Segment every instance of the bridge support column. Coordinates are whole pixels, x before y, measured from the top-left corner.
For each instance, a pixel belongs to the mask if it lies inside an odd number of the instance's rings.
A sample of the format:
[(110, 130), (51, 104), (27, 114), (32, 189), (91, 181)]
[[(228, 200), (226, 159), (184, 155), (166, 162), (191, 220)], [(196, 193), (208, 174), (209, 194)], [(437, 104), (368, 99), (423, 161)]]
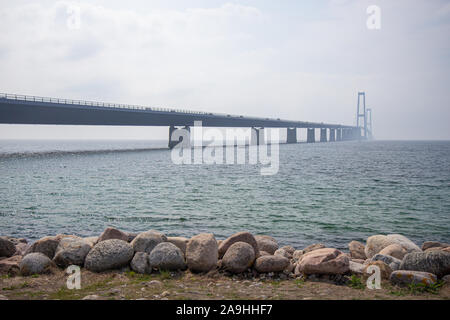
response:
[(264, 144), (264, 128), (260, 128), (252, 127), (251, 130), (251, 140), (250, 144), (253, 145), (257, 145)]
[(182, 142), (185, 146), (189, 146), (190, 144), (190, 127), (186, 126), (185, 127), (181, 129), (177, 128), (174, 126), (170, 126), (169, 129), (169, 140), (168, 145), (169, 149), (172, 149), (177, 145)]
[(295, 128), (287, 128), (287, 142), (288, 144), (293, 143), (297, 143), (297, 129)]
[(330, 134), (329, 141), (332, 142), (336, 141), (335, 132), (336, 134), (336, 129), (334, 129), (330, 128)]
[(350, 141), (354, 139), (353, 136), (353, 130), (350, 128), (346, 128), (344, 129), (343, 130), (343, 140), (348, 141)]
[(350, 140), (351, 141), (356, 139), (356, 135), (354, 129), (350, 128), (349, 127), (347, 131), (348, 133), (348, 140)]
[(320, 142), (327, 142), (327, 129), (325, 128), (321, 128), (320, 131)]
[(361, 130), (359, 128), (355, 128), (351, 130), (353, 130), (353, 133), (354, 139), (359, 140), (360, 140), (364, 137), (361, 136)]
[(336, 141), (342, 141), (342, 130), (343, 129), (340, 128), (336, 129)]
[(347, 128), (343, 128), (342, 131), (342, 139), (343, 141), (347, 141), (348, 139), (348, 130)]
[(315, 141), (315, 129), (313, 128), (308, 128), (307, 131), (307, 143), (314, 143)]

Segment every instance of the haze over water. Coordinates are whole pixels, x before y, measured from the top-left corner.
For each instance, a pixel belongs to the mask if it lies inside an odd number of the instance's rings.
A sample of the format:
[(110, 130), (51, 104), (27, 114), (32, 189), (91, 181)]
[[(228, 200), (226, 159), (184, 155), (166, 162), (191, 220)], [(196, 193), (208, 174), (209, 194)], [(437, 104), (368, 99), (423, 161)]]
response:
[(172, 163), (169, 150), (156, 149), (167, 146), (167, 142), (125, 141), (0, 141), (0, 234), (26, 238), (32, 240), (48, 235), (63, 233), (90, 236), (98, 235), (109, 225), (125, 231), (136, 232), (155, 229), (172, 236), (190, 236), (202, 232), (212, 232), (220, 240), (238, 231), (248, 230), (255, 234), (267, 234), (275, 237), (281, 245), (291, 244), (298, 249), (317, 242), (342, 249), (352, 240), (364, 240), (372, 234), (401, 233), (420, 245), (425, 240), (448, 241), (450, 230), (450, 141), (388, 141), (350, 142), (280, 145), (280, 165), (278, 175), (262, 176), (257, 165), (176, 165)]

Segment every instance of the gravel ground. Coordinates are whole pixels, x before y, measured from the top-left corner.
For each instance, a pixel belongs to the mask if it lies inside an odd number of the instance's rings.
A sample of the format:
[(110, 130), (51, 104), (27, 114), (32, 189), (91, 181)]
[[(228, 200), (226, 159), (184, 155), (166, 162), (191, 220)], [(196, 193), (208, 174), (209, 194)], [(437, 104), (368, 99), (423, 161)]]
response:
[(236, 276), (230, 276), (215, 272), (207, 274), (193, 274), (188, 271), (180, 273), (174, 273), (166, 272), (147, 275), (141, 275), (130, 272), (123, 272), (115, 271), (99, 273), (94, 273), (83, 269), (81, 273), (81, 289), (68, 290), (66, 284), (68, 275), (60, 270), (54, 270), (52, 274), (26, 277), (17, 276), (9, 278), (3, 275), (0, 279), (0, 295), (9, 299), (59, 299), (63, 300), (82, 299), (87, 296), (96, 299), (108, 299), (119, 300), (123, 299), (180, 300), (207, 300), (211, 299), (230, 300), (240, 299), (263, 300), (279, 299), (296, 300), (336, 299), (341, 300), (378, 299), (398, 300), (421, 299), (450, 299), (450, 284), (445, 284), (437, 293), (423, 292), (393, 286), (387, 281), (382, 282), (382, 288), (378, 290), (372, 290), (365, 288), (354, 288), (347, 285), (339, 285), (323, 279), (310, 280), (294, 279), (281, 280), (276, 278), (268, 279), (246, 279)]

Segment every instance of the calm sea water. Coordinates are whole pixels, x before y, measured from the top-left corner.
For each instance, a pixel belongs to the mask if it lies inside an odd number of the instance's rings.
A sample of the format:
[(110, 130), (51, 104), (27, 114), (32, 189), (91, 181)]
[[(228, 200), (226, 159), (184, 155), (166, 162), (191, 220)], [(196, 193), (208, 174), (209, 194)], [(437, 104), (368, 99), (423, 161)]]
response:
[(106, 226), (114, 226), (125, 231), (137, 232), (152, 229), (160, 230), (171, 236), (190, 236), (202, 232), (213, 232), (219, 240), (237, 231), (248, 230), (256, 234), (268, 234), (277, 238), (280, 244), (290, 244), (300, 248), (317, 242), (343, 249), (350, 240), (364, 240), (372, 234), (401, 233), (420, 245), (424, 240), (450, 241), (450, 142), (400, 142), (390, 141), (350, 142), (280, 145), (280, 167), (278, 175), (261, 176), (258, 165), (176, 165), (171, 162), (169, 150), (156, 149), (166, 146), (166, 142), (124, 141), (0, 141), (0, 235), (10, 235), (34, 240), (43, 236), (64, 233), (85, 236), (98, 235)]

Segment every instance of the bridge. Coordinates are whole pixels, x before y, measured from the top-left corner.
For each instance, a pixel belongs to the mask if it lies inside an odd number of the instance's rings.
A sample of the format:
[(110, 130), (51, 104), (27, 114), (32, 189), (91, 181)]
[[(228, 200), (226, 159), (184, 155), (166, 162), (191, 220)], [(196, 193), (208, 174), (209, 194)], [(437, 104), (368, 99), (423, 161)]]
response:
[[(201, 121), (203, 127), (243, 127), (252, 128), (256, 133), (257, 140), (254, 144), (259, 144), (260, 130), (267, 128), (287, 128), (287, 138), (286, 143), (297, 143), (297, 128), (307, 128), (307, 143), (315, 142), (315, 129), (320, 129), (320, 142), (367, 139), (367, 132), (359, 126), (351, 126), (336, 124), (286, 120), (269, 118), (251, 117), (239, 115), (224, 114), (175, 109), (157, 108), (134, 105), (78, 100), (0, 93), (0, 124), (35, 124), (58, 125), (91, 125), (114, 126), (169, 126), (169, 148), (173, 147), (181, 141), (172, 141), (172, 133), (178, 127), (189, 128), (194, 126), (194, 121)], [(359, 95), (358, 97), (358, 117), (359, 115)]]

